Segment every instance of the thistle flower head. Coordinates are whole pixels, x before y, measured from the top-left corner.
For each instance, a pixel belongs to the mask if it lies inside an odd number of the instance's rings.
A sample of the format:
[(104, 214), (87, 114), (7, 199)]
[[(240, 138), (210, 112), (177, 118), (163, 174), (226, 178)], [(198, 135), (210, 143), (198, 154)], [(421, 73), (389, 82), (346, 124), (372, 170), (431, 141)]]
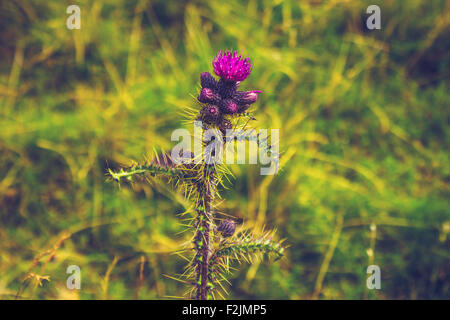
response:
[(230, 81), (243, 81), (250, 75), (252, 67), (249, 58), (242, 58), (242, 54), (238, 56), (238, 51), (234, 52), (230, 50), (223, 51), (219, 51), (213, 61), (213, 65), (215, 74), (225, 80)]

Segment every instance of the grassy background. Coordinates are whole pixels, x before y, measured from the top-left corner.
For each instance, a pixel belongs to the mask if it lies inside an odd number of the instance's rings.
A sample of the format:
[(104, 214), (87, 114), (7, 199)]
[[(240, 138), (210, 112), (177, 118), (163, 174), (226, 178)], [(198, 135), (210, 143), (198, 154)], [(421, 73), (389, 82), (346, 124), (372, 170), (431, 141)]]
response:
[[(233, 166), (234, 186), (225, 192), (221, 210), (244, 218), (249, 225), (265, 224), (276, 229), (290, 247), (285, 258), (274, 264), (256, 263), (233, 274), (230, 298), (295, 299), (414, 299), (449, 298), (450, 232), (449, 195), (449, 47), (450, 3), (444, 0), (372, 1), (234, 1), (139, 1), (135, 0), (61, 1), (2, 1), (0, 3), (0, 298), (12, 299), (20, 289), (21, 298), (64, 299), (157, 299), (184, 294), (185, 286), (162, 275), (181, 273), (186, 262), (172, 253), (191, 235), (183, 233), (177, 214), (183, 212), (187, 202), (161, 182), (119, 189), (105, 178), (106, 169), (141, 159), (155, 147), (170, 150), (172, 130), (183, 125), (178, 113), (194, 103), (190, 94), (197, 93), (200, 72), (211, 71), (211, 61), (217, 50), (231, 48), (242, 50), (252, 58), (255, 69), (243, 88), (264, 90), (254, 109), (259, 128), (279, 128), (283, 169), (277, 176), (260, 176), (258, 166)], [(364, 29), (365, 10), (370, 3), (381, 6), (382, 30), (370, 31)], [(366, 290), (366, 267), (372, 264), (381, 266), (382, 290)], [(69, 30), (65, 27), (69, 3), (81, 6), (82, 30)], [(66, 268), (73, 263), (81, 267), (81, 290), (66, 290)], [(38, 286), (38, 276), (50, 276)]]

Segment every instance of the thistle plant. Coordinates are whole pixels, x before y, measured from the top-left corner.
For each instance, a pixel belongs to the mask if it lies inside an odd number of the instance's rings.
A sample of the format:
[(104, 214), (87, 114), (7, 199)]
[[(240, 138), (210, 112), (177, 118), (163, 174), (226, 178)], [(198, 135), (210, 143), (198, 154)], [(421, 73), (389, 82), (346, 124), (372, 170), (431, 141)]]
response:
[[(227, 142), (239, 140), (245, 135), (239, 133), (249, 128), (249, 122), (255, 119), (249, 111), (250, 106), (256, 102), (261, 90), (239, 91), (240, 84), (251, 74), (252, 65), (249, 59), (231, 50), (218, 52), (212, 63), (214, 72), (218, 79), (208, 72), (202, 72), (200, 78), (201, 88), (195, 102), (196, 106), (188, 109), (186, 116), (189, 121), (202, 128), (202, 133), (195, 137), (207, 153), (195, 154), (188, 150), (172, 151), (172, 153), (158, 152), (150, 159), (116, 171), (109, 169), (109, 175), (116, 181), (134, 181), (139, 178), (149, 179), (158, 178), (166, 179), (174, 189), (182, 191), (185, 197), (192, 201), (192, 209), (183, 214), (191, 214), (188, 225), (193, 235), (188, 245), (180, 251), (190, 261), (182, 274), (173, 278), (189, 285), (186, 297), (201, 300), (223, 298), (227, 292), (223, 282), (228, 283), (227, 276), (233, 268), (231, 264), (245, 262), (252, 263), (253, 259), (271, 255), (278, 261), (283, 255), (282, 241), (275, 241), (275, 231), (268, 231), (260, 228), (252, 230), (245, 227), (241, 220), (227, 214), (217, 214), (219, 194), (219, 190), (232, 175), (230, 170), (222, 161), (218, 161), (220, 150), (216, 148), (208, 148), (208, 142)], [(276, 153), (267, 146), (267, 137), (256, 144), (276, 157)], [(203, 136), (203, 130), (209, 130), (213, 132), (209, 141)]]

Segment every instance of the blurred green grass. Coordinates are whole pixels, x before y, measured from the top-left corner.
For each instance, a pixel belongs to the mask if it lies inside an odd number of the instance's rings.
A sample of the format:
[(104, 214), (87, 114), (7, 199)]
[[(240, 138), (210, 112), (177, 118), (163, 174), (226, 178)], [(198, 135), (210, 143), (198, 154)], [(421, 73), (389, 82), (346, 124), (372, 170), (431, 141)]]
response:
[[(182, 272), (185, 261), (171, 253), (188, 239), (177, 216), (188, 204), (161, 182), (119, 189), (105, 178), (106, 169), (140, 159), (154, 148), (171, 149), (170, 132), (183, 124), (179, 112), (193, 103), (201, 71), (211, 71), (211, 60), (217, 51), (228, 47), (242, 50), (251, 57), (255, 68), (243, 87), (264, 89), (254, 111), (260, 128), (279, 128), (283, 169), (277, 176), (260, 176), (257, 166), (233, 166), (234, 187), (224, 191), (221, 211), (243, 217), (248, 225), (266, 224), (277, 229), (290, 246), (286, 258), (273, 265), (258, 262), (233, 274), (230, 298), (291, 299), (417, 299), (450, 298), (449, 263), (449, 90), (450, 7), (447, 1), (226, 1), (76, 1), (81, 8), (81, 30), (68, 30), (65, 26), (67, 1), (2, 1), (0, 7), (0, 284), (1, 299), (14, 298), (19, 289), (21, 298), (58, 299), (157, 299), (184, 294), (185, 286), (163, 276)], [(364, 30), (365, 8), (371, 3), (381, 6), (382, 31)], [(82, 267), (81, 291), (66, 290), (66, 268), (73, 263)], [(366, 267), (372, 263), (381, 266), (382, 290), (366, 290)], [(35, 278), (24, 280), (29, 273), (51, 277), (39, 287)]]

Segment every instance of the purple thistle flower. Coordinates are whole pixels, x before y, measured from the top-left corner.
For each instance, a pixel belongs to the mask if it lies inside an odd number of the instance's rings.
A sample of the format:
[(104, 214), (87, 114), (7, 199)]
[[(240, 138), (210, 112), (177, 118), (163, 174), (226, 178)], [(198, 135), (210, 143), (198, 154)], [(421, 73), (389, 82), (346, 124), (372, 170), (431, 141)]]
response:
[(213, 61), (214, 73), (221, 77), (218, 81), (208, 72), (201, 73), (201, 92), (197, 98), (199, 102), (209, 104), (201, 110), (201, 119), (205, 120), (207, 123), (219, 125), (223, 115), (233, 115), (242, 113), (248, 109), (251, 104), (257, 101), (258, 94), (262, 92), (258, 90), (248, 91), (238, 91), (241, 81), (246, 79), (250, 74), (252, 67), (249, 58), (244, 58), (236, 51), (227, 50), (223, 51), (219, 51)]
[(250, 62), (249, 58), (242, 59), (242, 55), (238, 55), (238, 51), (234, 52), (230, 50), (226, 50), (225, 52), (219, 51), (213, 61), (213, 66), (215, 74), (227, 81), (243, 81), (250, 75), (252, 66)]

